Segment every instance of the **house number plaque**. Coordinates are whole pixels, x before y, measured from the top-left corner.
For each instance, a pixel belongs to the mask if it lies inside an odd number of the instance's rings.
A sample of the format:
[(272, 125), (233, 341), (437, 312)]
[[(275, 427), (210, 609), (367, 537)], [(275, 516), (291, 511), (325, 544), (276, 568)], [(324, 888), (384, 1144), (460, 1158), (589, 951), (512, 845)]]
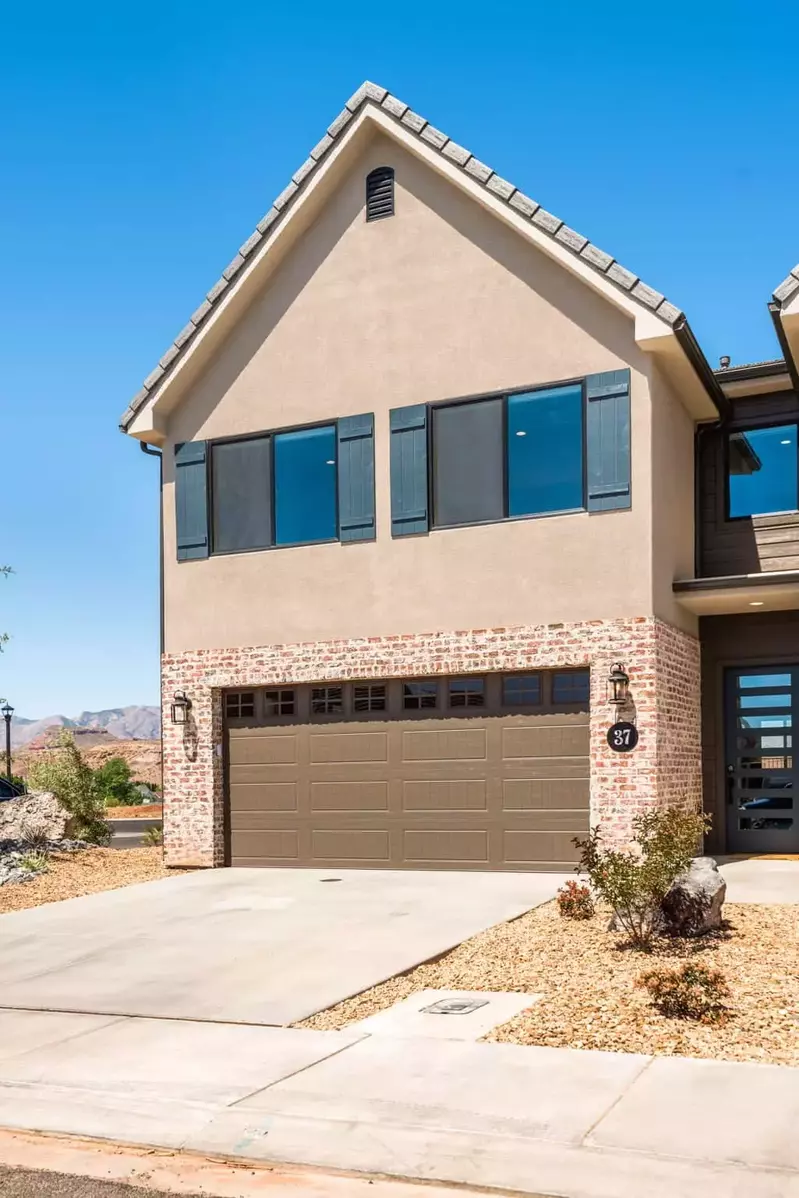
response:
[(638, 732), (635, 725), (626, 721), (615, 722), (607, 731), (607, 743), (612, 750), (623, 753), (632, 751), (638, 744)]

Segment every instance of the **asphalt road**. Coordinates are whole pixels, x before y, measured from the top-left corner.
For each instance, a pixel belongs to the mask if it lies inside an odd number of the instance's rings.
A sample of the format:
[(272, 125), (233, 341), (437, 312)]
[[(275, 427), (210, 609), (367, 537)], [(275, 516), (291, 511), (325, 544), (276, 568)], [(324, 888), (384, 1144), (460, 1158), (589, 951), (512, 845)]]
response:
[[(0, 1195), (4, 1198), (164, 1198), (167, 1192), (115, 1182), (110, 1182), (71, 1175), (51, 1173), (46, 1171), (11, 1169), (0, 1166)], [(197, 1195), (182, 1195), (182, 1198), (203, 1198)], [(173, 1191), (169, 1198), (175, 1198)]]

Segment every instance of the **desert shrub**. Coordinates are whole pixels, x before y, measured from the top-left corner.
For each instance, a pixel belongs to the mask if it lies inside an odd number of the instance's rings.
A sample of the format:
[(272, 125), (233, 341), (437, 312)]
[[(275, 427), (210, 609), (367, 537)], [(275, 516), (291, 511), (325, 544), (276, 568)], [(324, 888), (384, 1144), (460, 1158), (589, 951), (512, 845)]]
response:
[(136, 785), (132, 780), (130, 765), (124, 758), (116, 757), (110, 759), (94, 771), (97, 785), (102, 795), (105, 806), (135, 806), (141, 802), (141, 797)]
[(570, 880), (557, 891), (556, 900), (561, 917), (577, 920), (585, 920), (593, 918), (595, 911), (593, 899), (589, 887)]
[(31, 765), (29, 773), (29, 782), (33, 789), (52, 792), (64, 809), (73, 818), (74, 834), (79, 838), (97, 844), (106, 844), (110, 836), (110, 829), (104, 817), (103, 795), (97, 781), (96, 774), (85, 761), (75, 743), (72, 733), (62, 728), (55, 750), (42, 754), (41, 758)]
[(603, 847), (600, 827), (595, 828), (586, 839), (573, 840), (581, 852), (579, 869), (589, 877), (594, 892), (613, 908), (619, 926), (627, 932), (636, 948), (648, 948), (658, 928), (661, 902), (677, 877), (688, 868), (710, 823), (709, 817), (697, 811), (677, 808), (666, 808), (637, 816), (633, 822), (635, 850), (622, 850)]
[(20, 831), (21, 838), (30, 849), (36, 851), (40, 851), (46, 849), (49, 843), (50, 837), (50, 830), (46, 823), (29, 820), (21, 822)]
[(144, 834), (144, 840), (146, 845), (155, 846), (159, 846), (163, 844), (163, 832), (161, 828), (154, 826), (148, 829)]
[(661, 968), (648, 971), (637, 978), (636, 985), (647, 990), (655, 1007), (663, 1014), (670, 1017), (695, 1020), (705, 1023), (721, 1023), (727, 1016), (728, 1010), (724, 1003), (730, 992), (722, 972), (696, 963), (687, 962), (680, 969), (674, 970)]
[(19, 859), (19, 867), (28, 872), (34, 873), (47, 872), (49, 865), (49, 857), (47, 853), (42, 851), (35, 851), (26, 854)]

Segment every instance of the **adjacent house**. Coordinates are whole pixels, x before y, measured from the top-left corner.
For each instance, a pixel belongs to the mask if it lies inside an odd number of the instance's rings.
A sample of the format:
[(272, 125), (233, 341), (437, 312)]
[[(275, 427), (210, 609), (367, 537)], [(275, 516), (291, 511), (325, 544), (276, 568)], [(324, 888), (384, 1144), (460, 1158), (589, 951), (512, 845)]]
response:
[(123, 417), (122, 428), (161, 458), (165, 843), (168, 864), (523, 870), (558, 868), (575, 859), (572, 838), (596, 823), (623, 842), (636, 812), (702, 799), (714, 818), (710, 849), (752, 853), (799, 851), (791, 720), (799, 702), (799, 498), (797, 491), (799, 269), (776, 290), (771, 308), (783, 356), (773, 362), (711, 370), (681, 309), (382, 88), (367, 82), (347, 103), (165, 354)]

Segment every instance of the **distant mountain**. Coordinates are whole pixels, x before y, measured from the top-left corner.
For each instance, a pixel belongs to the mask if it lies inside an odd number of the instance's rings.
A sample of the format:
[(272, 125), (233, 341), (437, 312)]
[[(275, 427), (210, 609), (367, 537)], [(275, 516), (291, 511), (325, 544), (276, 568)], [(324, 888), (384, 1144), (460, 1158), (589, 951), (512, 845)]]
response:
[(89, 729), (106, 733), (111, 737), (124, 740), (135, 739), (151, 740), (160, 738), (160, 709), (155, 706), (130, 706), (122, 708), (109, 709), (98, 712), (84, 712), (73, 718), (57, 715), (48, 716), (40, 719), (30, 719), (14, 716), (12, 720), (12, 744), (17, 747), (27, 744), (46, 730), (55, 726), (79, 730)]

